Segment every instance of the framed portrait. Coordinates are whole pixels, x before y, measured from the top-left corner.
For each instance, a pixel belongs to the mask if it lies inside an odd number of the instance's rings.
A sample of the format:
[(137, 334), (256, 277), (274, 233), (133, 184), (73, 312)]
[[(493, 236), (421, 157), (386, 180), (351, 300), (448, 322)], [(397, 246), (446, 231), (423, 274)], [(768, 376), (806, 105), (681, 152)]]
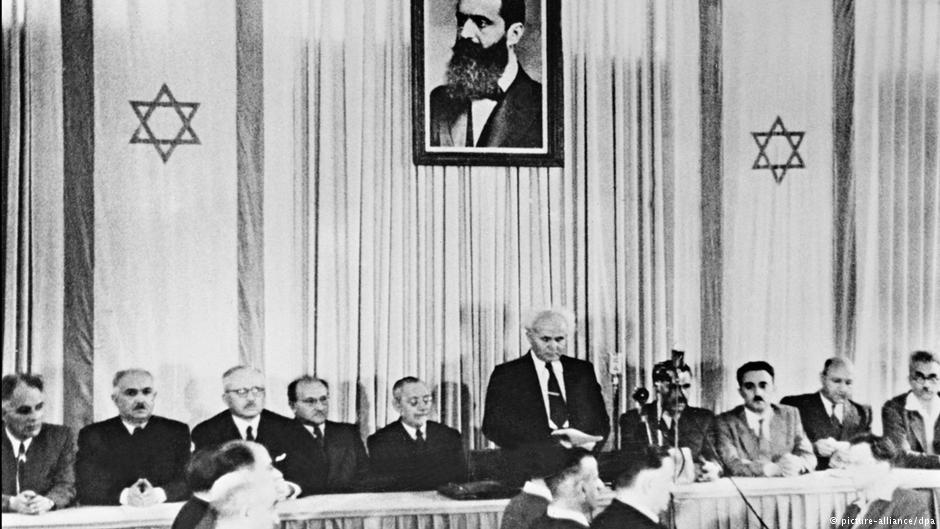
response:
[(563, 162), (563, 94), (560, 19), (560, 0), (412, 0), (412, 45), (413, 61), (412, 82), (414, 161), (418, 165), (562, 166)]

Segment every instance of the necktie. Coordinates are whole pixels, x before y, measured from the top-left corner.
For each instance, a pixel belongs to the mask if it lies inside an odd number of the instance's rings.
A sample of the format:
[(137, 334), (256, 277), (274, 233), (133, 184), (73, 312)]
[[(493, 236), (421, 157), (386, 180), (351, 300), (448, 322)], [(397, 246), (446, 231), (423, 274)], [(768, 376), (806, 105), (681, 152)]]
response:
[(20, 442), (18, 450), (16, 468), (16, 492), (18, 495), (21, 491), (21, 478), (25, 471), (26, 455), (25, 444), (24, 442)]
[(837, 407), (833, 406), (832, 415), (831, 413), (830, 419), (832, 424), (835, 429), (841, 431), (842, 427), (842, 423), (838, 416), (836, 412), (836, 408)]
[(246, 429), (245, 440), (248, 441), (255, 441), (255, 437), (254, 435), (252, 426), (249, 425)]
[(548, 372), (548, 383), (549, 417), (554, 424), (556, 428), (563, 428), (567, 420), (567, 413), (566, 404), (561, 392), (560, 386), (549, 361), (544, 363)]
[(132, 433), (132, 437), (138, 437), (140, 434), (141, 436), (142, 428), (140, 426), (134, 428)]
[(465, 147), (472, 147), (475, 145), (473, 127), (473, 114), (472, 103), (468, 102), (467, 105), (467, 119), (466, 134)]
[(426, 448), (426, 441), (422, 431), (419, 427), (416, 431), (415, 441), (418, 449), (422, 450)]

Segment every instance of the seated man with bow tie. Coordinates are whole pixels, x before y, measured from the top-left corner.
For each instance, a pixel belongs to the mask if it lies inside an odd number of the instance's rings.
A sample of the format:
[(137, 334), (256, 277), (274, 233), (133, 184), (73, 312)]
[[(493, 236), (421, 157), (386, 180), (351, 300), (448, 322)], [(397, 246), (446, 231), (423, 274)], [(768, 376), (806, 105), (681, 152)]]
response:
[(817, 469), (822, 470), (830, 467), (830, 457), (849, 448), (848, 440), (859, 434), (870, 433), (872, 418), (871, 407), (851, 400), (853, 377), (853, 367), (851, 361), (845, 358), (835, 357), (826, 360), (820, 378), (822, 387), (818, 392), (784, 397), (780, 404), (792, 406), (799, 410), (803, 428), (814, 448), (817, 458)]
[(856, 499), (847, 506), (844, 512), (831, 527), (842, 529), (898, 529), (912, 527), (928, 527), (920, 521), (933, 519), (931, 506), (932, 502), (929, 492), (898, 488), (898, 480), (891, 467), (899, 452), (889, 439), (864, 432), (850, 440), (850, 446), (840, 458), (844, 461), (845, 468), (833, 471), (836, 476), (848, 477), (857, 491)]
[[(239, 365), (229, 369), (222, 375), (223, 391), (222, 399), (229, 408), (197, 425), (192, 429), (192, 440), (196, 450), (217, 447), (228, 441), (240, 439), (259, 443), (267, 449), (275, 466), (288, 481), (296, 484), (305, 480), (305, 470), (312, 464), (307, 460), (312, 456), (302, 449), (309, 434), (297, 423), (291, 419), (265, 409), (266, 388), (264, 374), (254, 367)], [(303, 496), (317, 491), (301, 490)]]
[(44, 407), (43, 380), (36, 375), (22, 374), (4, 375), (1, 384), (3, 429), (2, 440), (2, 511), (26, 514), (40, 514), (55, 508), (67, 507), (75, 496), (75, 482), (73, 470), (75, 452), (72, 434), (66, 426), (43, 423)]
[(460, 432), (428, 419), (433, 408), (433, 398), (426, 384), (417, 378), (408, 376), (398, 380), (393, 387), (393, 406), (400, 414), (400, 419), (379, 430), (368, 438), (368, 446), (371, 462), (370, 488), (377, 490), (432, 490), (449, 482), (461, 483), (466, 480), (467, 470)]
[(430, 145), (444, 147), (488, 147), (543, 148), (542, 105), (542, 87), (523, 70), (514, 51), (525, 31), (525, 0), (461, 0), (456, 8), (457, 34), (452, 57), (447, 66), (447, 84), (435, 88), (430, 94)]
[(189, 428), (185, 423), (153, 415), (156, 393), (151, 373), (142, 369), (128, 369), (117, 372), (113, 379), (112, 399), (118, 409), (119, 416), (86, 426), (79, 432), (76, 468), (79, 500), (83, 504), (147, 506), (159, 503), (181, 501), (190, 496), (185, 481), (185, 469), (190, 453)]
[(746, 403), (718, 416), (714, 422), (712, 434), (719, 461), (724, 467), (725, 473), (734, 476), (793, 476), (815, 469), (817, 462), (810, 443), (803, 430), (798, 410), (790, 406), (773, 404), (770, 401), (775, 391), (773, 366), (763, 360), (744, 363), (736, 372), (740, 393)]

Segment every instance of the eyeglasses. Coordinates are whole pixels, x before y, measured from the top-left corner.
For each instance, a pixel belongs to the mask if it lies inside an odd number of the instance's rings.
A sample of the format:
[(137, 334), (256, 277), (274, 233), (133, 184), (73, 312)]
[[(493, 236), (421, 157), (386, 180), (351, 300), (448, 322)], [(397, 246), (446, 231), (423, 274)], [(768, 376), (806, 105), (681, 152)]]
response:
[(920, 384), (927, 382), (935, 383), (938, 382), (938, 375), (934, 373), (935, 374), (926, 375), (918, 371), (915, 371), (911, 378), (914, 381)]
[(253, 396), (261, 395), (265, 393), (265, 388), (260, 386), (253, 386), (255, 387), (246, 388), (230, 389), (224, 391), (227, 393), (233, 393), (241, 397), (246, 397), (249, 393)]

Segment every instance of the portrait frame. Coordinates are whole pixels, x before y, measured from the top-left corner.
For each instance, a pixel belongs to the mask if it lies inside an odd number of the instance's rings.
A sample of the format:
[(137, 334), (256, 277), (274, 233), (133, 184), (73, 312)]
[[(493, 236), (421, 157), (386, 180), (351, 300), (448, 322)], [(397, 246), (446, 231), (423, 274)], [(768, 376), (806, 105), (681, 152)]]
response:
[[(432, 129), (438, 139), (441, 126), (432, 126), (431, 91), (445, 83), (446, 69), (457, 34), (456, 11), (460, 0), (411, 0), (413, 157), (415, 165), (516, 166), (563, 166), (563, 128), (564, 114), (562, 41), (560, 17), (560, 0), (526, 0), (526, 14), (525, 31), (515, 49), (521, 71), (541, 85), (541, 146), (463, 146), (443, 145), (440, 139), (432, 140)], [(499, 106), (510, 106), (505, 97), (490, 114), (491, 119), (496, 114)], [(492, 131), (483, 127), (476, 135), (486, 134)], [(511, 119), (502, 123), (514, 123)]]

